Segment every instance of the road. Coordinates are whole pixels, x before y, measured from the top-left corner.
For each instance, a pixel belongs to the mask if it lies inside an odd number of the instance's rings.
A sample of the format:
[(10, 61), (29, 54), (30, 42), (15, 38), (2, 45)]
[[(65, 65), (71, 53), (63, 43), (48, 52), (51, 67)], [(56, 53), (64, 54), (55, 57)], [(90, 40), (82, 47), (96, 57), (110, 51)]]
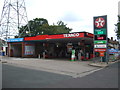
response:
[(55, 83), (61, 81), (66, 80), (72, 78), (72, 77), (64, 75), (57, 74), (48, 72), (41, 71), (39, 70), (29, 69), (18, 67), (13, 66), (4, 64), (2, 66), (3, 71), (2, 72), (2, 88), (41, 88), (46, 86), (47, 85)]
[(63, 82), (52, 85), (47, 86), (47, 87), (52, 88), (62, 88), (60, 87), (65, 88), (118, 88), (118, 85), (119, 84), (118, 81), (118, 76), (120, 73), (118, 74), (118, 69), (120, 69), (120, 62), (118, 63), (113, 64), (108, 67), (101, 70), (95, 72), (86, 76), (79, 78), (70, 79)]
[(83, 77), (73, 78), (71, 76), (63, 75), (47, 72), (37, 70), (22, 68), (9, 65), (3, 64), (2, 68), (3, 70), (2, 74), (3, 76), (2, 82), (3, 84), (3, 88), (118, 88), (118, 65), (120, 69), (120, 65), (117, 64), (119, 63), (114, 63), (116, 64), (113, 64), (108, 67)]

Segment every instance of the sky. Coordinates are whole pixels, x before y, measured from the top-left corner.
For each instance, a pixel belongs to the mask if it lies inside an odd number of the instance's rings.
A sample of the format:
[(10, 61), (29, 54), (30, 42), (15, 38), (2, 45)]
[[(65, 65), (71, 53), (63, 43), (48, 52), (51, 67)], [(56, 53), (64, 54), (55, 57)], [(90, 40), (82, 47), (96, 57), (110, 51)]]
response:
[[(118, 4), (119, 0), (25, 0), (26, 7), (28, 18), (28, 20), (33, 20), (35, 18), (43, 18), (47, 19), (50, 25), (54, 24), (53, 23), (57, 24), (56, 23), (61, 20), (62, 21), (66, 24), (68, 25), (66, 26), (73, 29), (72, 32), (77, 32), (84, 31), (88, 32), (93, 33), (93, 17), (98, 16), (107, 15), (108, 25), (107, 24), (108, 30), (108, 36), (109, 38), (112, 37), (115, 39), (117, 38), (114, 29), (115, 31), (115, 25), (113, 24), (116, 24), (118, 19), (117, 17), (118, 13)], [(5, 0), (0, 0), (0, 14), (1, 14), (4, 1)]]

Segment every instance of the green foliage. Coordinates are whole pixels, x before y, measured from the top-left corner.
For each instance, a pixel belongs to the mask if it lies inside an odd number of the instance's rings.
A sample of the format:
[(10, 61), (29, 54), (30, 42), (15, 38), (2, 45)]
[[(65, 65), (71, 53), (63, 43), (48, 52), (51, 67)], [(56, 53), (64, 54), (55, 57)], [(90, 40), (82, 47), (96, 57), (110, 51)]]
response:
[[(42, 34), (43, 30), (42, 26), (43, 27), (45, 26), (43, 25), (49, 26), (48, 23), (49, 22), (45, 19), (41, 18), (36, 18), (34, 19), (29, 21), (27, 25), (21, 27), (19, 31), (20, 38), (21, 37), (30, 36), (34, 36)], [(27, 26), (29, 23), (29, 25), (30, 31)]]
[[(21, 27), (19, 31), (19, 35), (20, 37), (33, 36), (39, 35), (52, 34), (68, 33), (72, 30), (73, 29), (71, 29), (65, 26), (67, 25), (63, 23), (65, 22), (59, 21), (57, 23), (57, 25), (52, 24), (54, 25), (49, 25), (47, 20), (42, 18), (36, 18), (32, 20), (30, 20), (27, 25)], [(29, 29), (27, 27), (27, 26), (29, 24), (30, 28), (30, 32)]]

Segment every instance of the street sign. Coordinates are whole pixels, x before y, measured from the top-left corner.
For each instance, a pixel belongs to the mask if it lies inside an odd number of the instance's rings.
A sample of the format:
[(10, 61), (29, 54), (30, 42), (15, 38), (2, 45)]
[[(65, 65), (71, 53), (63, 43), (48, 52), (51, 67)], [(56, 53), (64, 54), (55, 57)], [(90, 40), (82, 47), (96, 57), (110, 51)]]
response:
[(101, 41), (94, 41), (94, 44), (106, 44), (108, 42), (105, 40)]
[(106, 48), (106, 44), (96, 44), (95, 43), (94, 48)]

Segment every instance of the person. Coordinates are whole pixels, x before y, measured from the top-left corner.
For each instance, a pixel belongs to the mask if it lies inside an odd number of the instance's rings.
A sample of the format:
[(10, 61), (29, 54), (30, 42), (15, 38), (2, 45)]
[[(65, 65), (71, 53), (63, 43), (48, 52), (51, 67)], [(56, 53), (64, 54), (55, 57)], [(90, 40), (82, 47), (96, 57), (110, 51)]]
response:
[(46, 58), (47, 52), (47, 50), (44, 50), (43, 54), (43, 58)]
[(81, 51), (81, 48), (78, 52), (78, 60), (81, 60), (82, 49)]
[(76, 59), (75, 52), (75, 48), (72, 49), (71, 57), (71, 61), (74, 61)]

